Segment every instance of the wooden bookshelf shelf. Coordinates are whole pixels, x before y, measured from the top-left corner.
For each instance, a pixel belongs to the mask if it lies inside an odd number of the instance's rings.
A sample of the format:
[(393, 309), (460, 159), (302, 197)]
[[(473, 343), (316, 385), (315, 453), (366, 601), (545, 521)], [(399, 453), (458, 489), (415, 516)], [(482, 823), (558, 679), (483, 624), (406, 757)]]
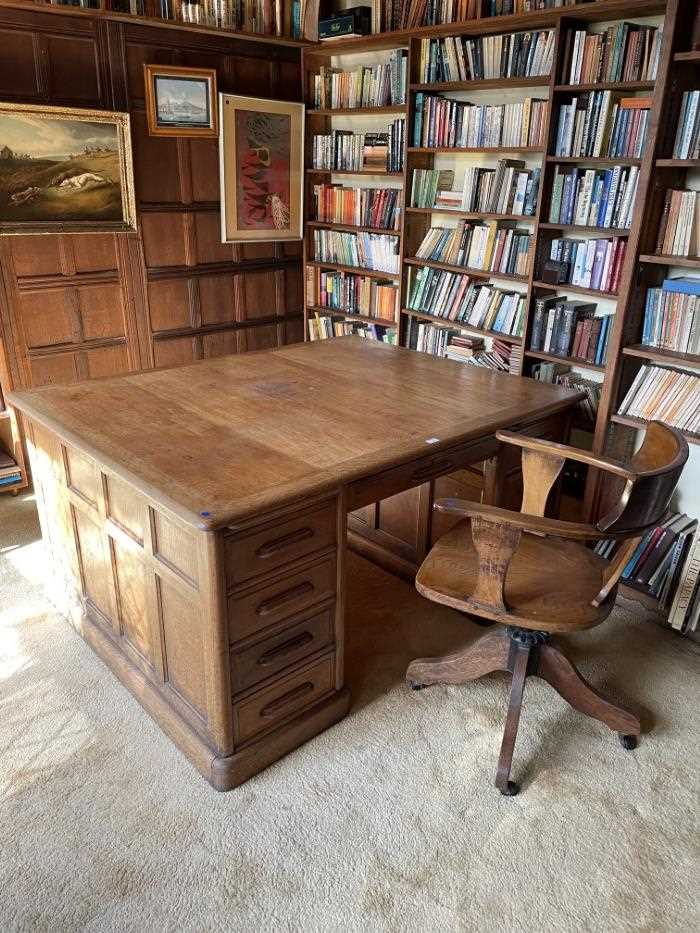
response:
[(434, 82), (410, 84), (409, 89), (413, 92), (437, 92), (462, 91), (517, 88), (540, 87), (547, 87), (550, 82), (550, 75), (539, 76), (481, 79), (451, 82)]
[(578, 294), (614, 301), (618, 298), (618, 294), (583, 287), (566, 283), (554, 284), (536, 280), (531, 283), (534, 288), (552, 291), (566, 291)]
[(502, 340), (515, 345), (522, 345), (522, 337), (520, 337), (486, 329), (482, 329), (464, 322), (453, 321), (410, 309), (402, 309), (402, 314), (423, 321), (428, 322), (437, 327), (448, 330), (464, 330), (476, 334)]
[(605, 167), (622, 166), (641, 166), (641, 159), (631, 158), (615, 158), (593, 157), (581, 156), (569, 157), (546, 155), (546, 162), (557, 164), (572, 164), (589, 165)]
[(635, 357), (649, 360), (664, 364), (674, 364), (683, 365), (700, 366), (700, 355), (649, 347), (643, 344), (637, 344), (625, 347), (622, 350), (623, 355), (630, 357)]
[(325, 262), (317, 260), (307, 260), (307, 266), (336, 271), (342, 271), (373, 278), (396, 280), (400, 278), (400, 272), (394, 273), (385, 272), (329, 262)]
[(398, 237), (402, 236), (399, 230), (366, 226), (361, 226), (314, 220), (306, 221), (306, 225), (314, 229), (328, 229), (336, 231), (357, 233), (358, 232), (364, 232), (376, 234), (384, 234)]
[(617, 82), (584, 83), (572, 85), (568, 84), (555, 85), (554, 92), (571, 93), (578, 93), (592, 91), (604, 91), (608, 90), (617, 91), (640, 91), (653, 90), (655, 85), (655, 81), (621, 81)]
[(643, 254), (639, 256), (639, 262), (668, 266), (675, 266), (693, 269), (700, 269), (700, 257), (686, 257), (665, 255), (647, 254)]
[(406, 213), (421, 214), (429, 215), (434, 213), (447, 214), (464, 219), (507, 220), (535, 223), (536, 218), (531, 215), (505, 214), (482, 212), (467, 212), (451, 208), (437, 207), (426, 208), (408, 207), (404, 209)]
[(528, 280), (528, 275), (520, 275), (510, 274), (443, 263), (441, 262), (421, 259), (417, 257), (404, 257), (404, 264), (411, 266), (425, 266), (445, 271), (469, 275), (475, 277), (497, 278), (515, 281), (527, 284)]
[[(648, 423), (646, 420), (626, 415), (611, 414), (610, 420), (614, 423), (619, 424), (638, 429), (645, 429)], [(700, 444), (700, 434), (695, 434), (681, 430), (681, 432), (688, 442), (696, 445)]]
[(345, 320), (369, 323), (384, 327), (397, 328), (397, 323), (395, 320), (385, 319), (355, 313), (339, 309), (334, 309), (319, 305), (312, 305), (307, 308), (308, 312), (324, 316), (338, 317)]
[(524, 350), (525, 356), (549, 362), (562, 363), (571, 365), (599, 372), (605, 372), (606, 367), (603, 365), (598, 365), (582, 359), (537, 351), (528, 349)]
[(630, 233), (630, 229), (626, 228), (615, 228), (588, 226), (584, 226), (573, 224), (568, 224), (548, 222), (539, 222), (539, 229), (564, 230), (570, 230), (583, 233), (598, 233), (604, 236), (609, 236), (628, 237)]
[(342, 170), (330, 169), (306, 168), (306, 173), (312, 175), (331, 175), (354, 176), (361, 176), (390, 177), (403, 178), (403, 172), (389, 172), (385, 170), (375, 169)]
[(501, 154), (510, 153), (534, 153), (541, 154), (545, 151), (543, 147), (514, 146), (516, 147), (469, 147), (465, 148), (449, 147), (408, 147), (406, 151), (410, 154), (435, 154), (444, 153), (458, 155), (456, 154), (481, 153), (497, 153)]
[(407, 111), (407, 104), (401, 105), (391, 105), (379, 107), (342, 108), (326, 109), (307, 108), (306, 115), (310, 117), (345, 116), (352, 116), (394, 114), (405, 114)]
[(657, 158), (655, 164), (657, 168), (670, 168), (693, 169), (700, 169), (700, 160), (677, 159), (673, 158)]

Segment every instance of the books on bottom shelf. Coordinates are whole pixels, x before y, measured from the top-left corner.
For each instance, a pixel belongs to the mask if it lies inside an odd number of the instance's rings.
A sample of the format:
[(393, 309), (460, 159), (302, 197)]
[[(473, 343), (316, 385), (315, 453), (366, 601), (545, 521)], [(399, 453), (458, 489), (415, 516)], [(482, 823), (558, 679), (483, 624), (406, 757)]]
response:
[(692, 354), (700, 354), (700, 278), (686, 277), (665, 279), (660, 288), (654, 287), (648, 289), (646, 297), (642, 343), (646, 346)]
[(644, 364), (639, 370), (618, 410), (620, 416), (628, 416), (645, 420), (658, 420), (690, 433), (697, 433), (700, 429), (700, 375), (695, 373), (670, 367)]
[(416, 253), (417, 258), (510, 275), (527, 275), (531, 235), (529, 230), (516, 229), (513, 223), (492, 221), (485, 223), (462, 221), (455, 228), (430, 227)]
[(379, 325), (361, 322), (335, 321), (327, 316), (316, 314), (313, 318), (309, 316), (308, 323), (309, 340), (313, 341), (353, 335), (394, 345), (398, 343), (396, 330)]
[(21, 471), (14, 457), (10, 454), (0, 445), (0, 487), (6, 487), (14, 485), (20, 482), (22, 478)]
[(556, 295), (545, 298), (538, 298), (535, 303), (530, 345), (531, 350), (564, 357), (571, 357), (597, 365), (604, 365), (613, 315), (595, 316), (596, 304), (570, 300)]
[(365, 268), (369, 270), (390, 273), (399, 273), (399, 237), (390, 234), (353, 233), (322, 229), (313, 229), (315, 261)]
[(550, 205), (549, 222), (581, 226), (626, 228), (630, 226), (634, 209), (639, 171), (637, 166), (626, 167), (618, 166), (603, 170), (579, 168), (565, 168), (557, 166), (554, 177)]
[[(626, 240), (619, 237), (578, 240), (574, 238), (565, 237), (552, 239), (550, 247), (550, 261), (562, 264), (552, 284), (569, 284), (610, 293), (617, 293), (623, 263), (626, 250)], [(546, 274), (542, 276), (545, 281), (553, 281)]]
[(660, 255), (687, 257), (691, 256), (696, 257), (700, 256), (700, 191), (677, 189), (667, 189), (665, 196), (664, 207), (660, 222), (657, 244), (655, 252)]
[(577, 402), (577, 409), (585, 420), (594, 423), (597, 417), (602, 387), (602, 383), (586, 378), (579, 374), (571, 371), (567, 364), (548, 362), (541, 362), (531, 367), (530, 373), (531, 377), (540, 381), (558, 384), (568, 388), (584, 392), (586, 397)]
[(406, 344), (409, 348), (469, 365), (515, 374), (519, 374), (521, 358), (519, 348), (497, 339), (493, 339), (491, 350), (487, 349), (482, 338), (457, 333), (422, 322), (415, 322), (411, 328), (409, 337)]
[(700, 90), (685, 91), (682, 99), (678, 125), (674, 143), (673, 158), (695, 160), (700, 159)]
[[(668, 625), (685, 634), (697, 630), (700, 613), (700, 593), (698, 589), (698, 580), (700, 576), (700, 531), (697, 521), (682, 513), (672, 513), (657, 527), (647, 532), (629, 559), (622, 573), (621, 580), (642, 589), (658, 601), (660, 609), (668, 612)], [(605, 540), (597, 543), (595, 551), (606, 559), (612, 556), (619, 542), (612, 540)]]

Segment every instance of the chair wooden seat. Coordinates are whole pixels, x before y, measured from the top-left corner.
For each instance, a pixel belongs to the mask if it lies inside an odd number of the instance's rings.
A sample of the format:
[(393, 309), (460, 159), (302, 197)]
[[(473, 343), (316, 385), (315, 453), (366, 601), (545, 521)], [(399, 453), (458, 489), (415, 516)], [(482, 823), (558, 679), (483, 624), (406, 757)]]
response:
[[(485, 606), (480, 607), (479, 616), (529, 629), (562, 632), (590, 628), (605, 620), (614, 606), (616, 589), (598, 606), (591, 603), (601, 590), (608, 562), (580, 543), (524, 533), (510, 563), (504, 587), (504, 597), (508, 613), (492, 612)], [(472, 540), (470, 520), (461, 522), (437, 542), (419, 569), (416, 579), (416, 589), (426, 598), (472, 614), (475, 608), (467, 601), (475, 592), (479, 570), (479, 557)]]

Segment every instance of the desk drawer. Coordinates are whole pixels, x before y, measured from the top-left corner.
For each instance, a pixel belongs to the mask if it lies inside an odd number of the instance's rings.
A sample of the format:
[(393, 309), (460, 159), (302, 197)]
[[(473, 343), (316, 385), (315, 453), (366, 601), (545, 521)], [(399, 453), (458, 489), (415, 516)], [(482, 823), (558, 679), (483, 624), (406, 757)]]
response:
[(239, 641), (282, 621), (328, 598), (334, 598), (336, 594), (336, 561), (334, 556), (321, 559), (300, 570), (253, 590), (232, 594), (228, 599), (229, 636), (231, 642)]
[(373, 477), (356, 481), (348, 487), (347, 508), (352, 511), (370, 503), (384, 499), (404, 490), (412, 488), (445, 474), (450, 473), (467, 465), (486, 459), (494, 455), (498, 445), (493, 437), (472, 442), (468, 442), (457, 447), (421, 458), (383, 472)]
[(234, 703), (234, 739), (236, 744), (240, 744), (253, 737), (258, 733), (269, 729), (279, 722), (315, 703), (334, 688), (334, 659), (330, 656), (319, 661), (311, 666), (286, 677), (277, 684), (260, 691), (245, 699)]
[(275, 674), (287, 667), (321, 651), (333, 643), (334, 608), (331, 607), (287, 627), (273, 635), (249, 647), (231, 652), (232, 689), (234, 693), (238, 693)]
[(287, 563), (328, 547), (336, 543), (337, 506), (334, 500), (319, 509), (305, 511), (280, 522), (227, 539), (225, 549), (227, 588), (231, 588), (257, 576), (273, 572)]

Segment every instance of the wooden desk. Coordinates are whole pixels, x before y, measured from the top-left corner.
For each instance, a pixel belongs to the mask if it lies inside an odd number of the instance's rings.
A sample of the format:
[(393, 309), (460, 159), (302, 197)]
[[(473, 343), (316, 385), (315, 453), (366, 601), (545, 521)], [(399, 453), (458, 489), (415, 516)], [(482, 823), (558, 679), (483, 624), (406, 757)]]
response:
[(51, 551), (60, 603), (89, 643), (214, 787), (230, 789), (344, 716), (350, 700), (343, 673), (343, 608), (347, 513), (496, 454), (495, 430), (506, 427), (541, 432), (544, 424), (561, 423), (580, 394), (559, 387), (504, 375), (353, 337), (205, 361), (189, 366), (12, 394), (9, 399), (23, 414), (45, 538)]

